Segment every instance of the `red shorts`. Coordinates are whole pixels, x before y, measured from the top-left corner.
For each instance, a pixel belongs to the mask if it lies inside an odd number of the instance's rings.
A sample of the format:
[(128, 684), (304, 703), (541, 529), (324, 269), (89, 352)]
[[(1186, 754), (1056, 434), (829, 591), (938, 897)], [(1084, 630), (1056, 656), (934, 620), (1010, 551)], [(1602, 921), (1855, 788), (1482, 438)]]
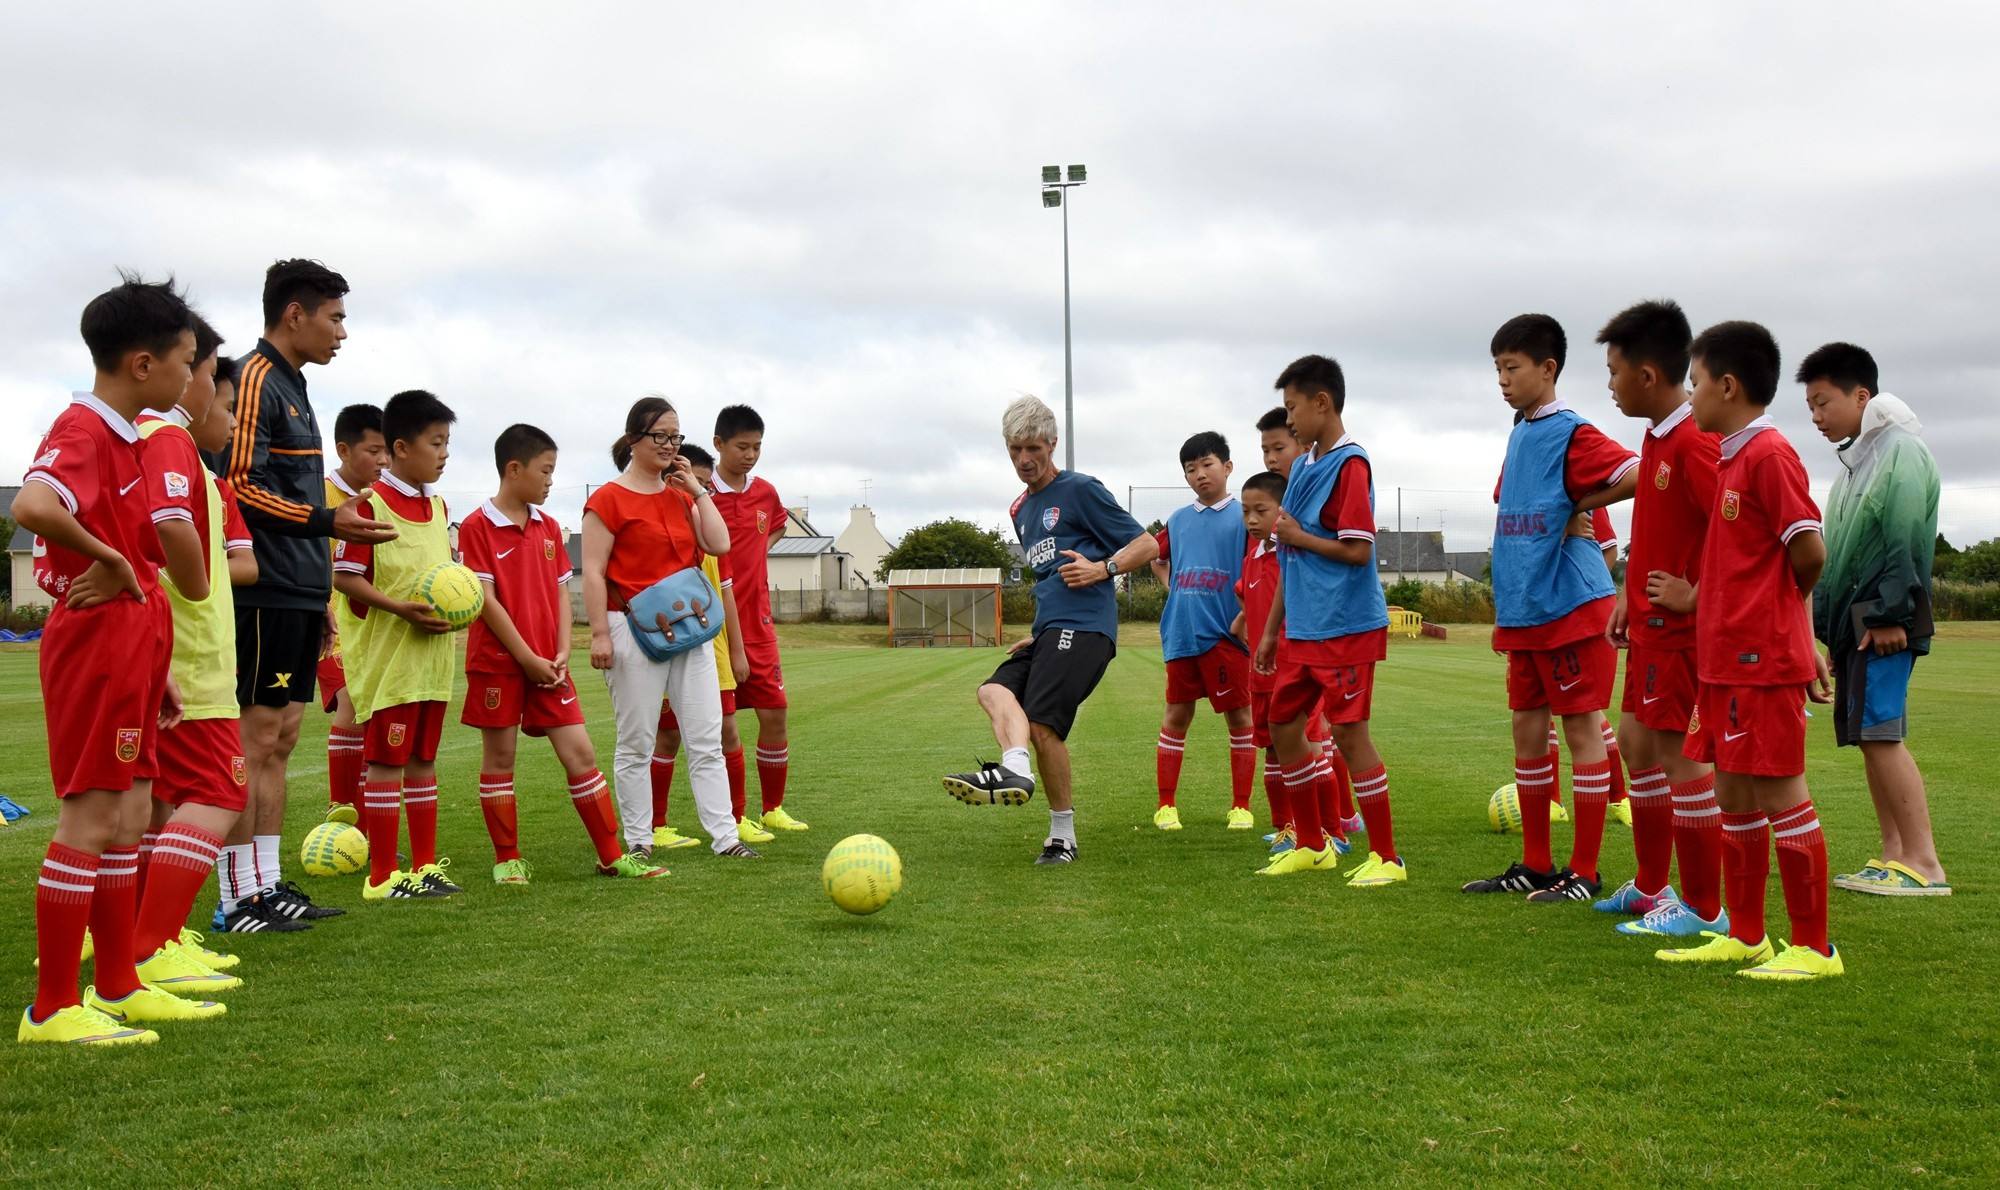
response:
[(1545, 707), (1553, 714), (1566, 716), (1603, 711), (1610, 706), (1617, 673), (1617, 650), (1600, 634), (1546, 650), (1514, 650), (1509, 653), (1507, 688), (1509, 710), (1532, 710)]
[(1249, 657), (1242, 649), (1222, 642), (1197, 657), (1177, 658), (1166, 663), (1166, 701), (1170, 704), (1190, 704), (1206, 698), (1214, 712), (1226, 713), (1249, 705), (1251, 701)]
[(574, 682), (567, 673), (561, 686), (550, 688), (530, 686), (520, 670), (504, 673), (467, 672), (467, 695), (462, 706), (461, 723), (480, 729), (518, 727), (529, 736), (543, 736), (555, 728), (584, 724), (584, 719)]
[(153, 799), (171, 806), (193, 804), (241, 813), (247, 806), (247, 767), (242, 747), (239, 718), (233, 717), (184, 721), (161, 735), (158, 751), (160, 771), (153, 788)]
[(1309, 739), (1313, 736), (1312, 727), (1323, 721), (1328, 724), (1348, 724), (1366, 721), (1370, 716), (1375, 662), (1336, 665), (1286, 658), (1279, 662), (1277, 690), (1272, 694), (1269, 709), (1271, 723), (1288, 723), (1318, 709), (1308, 730)]
[(364, 725), (364, 758), (366, 763), (401, 768), (413, 761), (435, 761), (447, 710), (447, 703), (440, 701), (425, 701), (384, 708), (373, 713)]
[(1805, 693), (1801, 685), (1755, 686), (1727, 686), (1702, 683), (1695, 715), (1688, 728), (1683, 755), (1698, 762), (1714, 764), (1721, 771), (1754, 777), (1777, 778), (1798, 776), (1804, 772), (1806, 740)]
[(339, 653), (320, 657), (316, 667), (316, 680), (324, 711), (328, 713), (335, 712), (337, 696), (345, 689), (344, 667)]
[(788, 705), (777, 643), (773, 641), (765, 644), (746, 645), (746, 656), (750, 669), (750, 676), (735, 675), (737, 686), (735, 691), (737, 706), (743, 709), (786, 709)]
[[(658, 731), (678, 733), (680, 729), (677, 718), (668, 702), (663, 702), (658, 725)], [(721, 713), (725, 718), (736, 714), (738, 709), (735, 690), (720, 691)]]
[[(1270, 733), (1270, 708), (1274, 690), (1253, 691), (1251, 696), (1253, 745), (1258, 748), (1269, 748), (1275, 746)], [(1323, 742), (1331, 736), (1324, 716), (1320, 710), (1316, 710), (1307, 726), (1307, 739), (1314, 742)]]
[(171, 610), (165, 592), (157, 592), (144, 605), (124, 596), (78, 612), (59, 605), (49, 619), (38, 654), (53, 788), (60, 798), (92, 790), (121, 792), (158, 775), (158, 720), (165, 692), (172, 647)]
[(1684, 734), (1693, 715), (1699, 688), (1696, 672), (1694, 650), (1660, 650), (1633, 645), (1628, 649), (1621, 710), (1646, 728), (1664, 732)]

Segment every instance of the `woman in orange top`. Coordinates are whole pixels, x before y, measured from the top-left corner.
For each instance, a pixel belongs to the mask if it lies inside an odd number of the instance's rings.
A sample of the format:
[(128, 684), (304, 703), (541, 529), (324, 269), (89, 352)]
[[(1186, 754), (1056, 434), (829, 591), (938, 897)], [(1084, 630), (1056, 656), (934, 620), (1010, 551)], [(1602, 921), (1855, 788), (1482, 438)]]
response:
[(643, 652), (624, 615), (628, 602), (646, 588), (682, 570), (699, 566), (704, 552), (722, 556), (730, 550), (729, 534), (711, 499), (679, 452), (682, 439), (677, 413), (666, 399), (651, 395), (636, 402), (611, 453), (622, 474), (590, 495), (582, 520), (584, 597), (591, 630), (590, 664), (605, 674), (617, 728), (613, 770), (625, 844), (630, 852), (651, 855), (651, 757), (663, 697), (672, 697), (688, 754), (688, 774), (699, 817), (717, 855), (756, 859), (757, 853), (741, 843), (732, 815), (722, 749), (719, 680), (711, 648), (691, 648), (666, 661), (654, 661)]

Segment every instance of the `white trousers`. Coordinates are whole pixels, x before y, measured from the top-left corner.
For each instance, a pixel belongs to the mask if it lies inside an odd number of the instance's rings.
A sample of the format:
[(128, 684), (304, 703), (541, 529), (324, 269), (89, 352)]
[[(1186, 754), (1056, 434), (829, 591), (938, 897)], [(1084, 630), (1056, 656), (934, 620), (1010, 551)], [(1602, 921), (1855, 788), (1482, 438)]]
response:
[(718, 675), (711, 646), (686, 650), (667, 661), (653, 661), (642, 650), (622, 611), (608, 613), (614, 664), (604, 672), (616, 723), (614, 759), (615, 791), (627, 849), (651, 844), (651, 766), (663, 698), (671, 699), (688, 756), (687, 773), (701, 824), (717, 853), (739, 843), (737, 826), (732, 816), (727, 775), (721, 747), (722, 717)]

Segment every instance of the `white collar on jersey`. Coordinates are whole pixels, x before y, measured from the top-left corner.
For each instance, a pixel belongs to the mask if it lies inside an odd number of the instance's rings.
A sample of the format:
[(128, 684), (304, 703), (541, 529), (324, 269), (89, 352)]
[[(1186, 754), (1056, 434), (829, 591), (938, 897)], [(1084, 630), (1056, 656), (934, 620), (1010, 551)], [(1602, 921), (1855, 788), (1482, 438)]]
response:
[(351, 497), (356, 494), (356, 490), (347, 483), (337, 470), (328, 474), (326, 479), (344, 494)]
[(432, 497), (436, 491), (430, 484), (425, 484), (420, 491), (394, 475), (391, 471), (384, 469), (377, 482), (385, 484), (403, 495), (411, 497)]
[(1665, 437), (1682, 422), (1692, 416), (1692, 404), (1684, 402), (1672, 413), (1655, 425), (1649, 428), (1648, 434), (1657, 439)]
[(1222, 499), (1213, 504), (1205, 505), (1198, 500), (1192, 502), (1191, 506), (1197, 513), (1221, 511), (1236, 503), (1236, 495), (1227, 493)]
[[(508, 516), (498, 508), (495, 501), (489, 499), (482, 504), (480, 510), (495, 527), (517, 528)], [(530, 504), (528, 508), (528, 518), (530, 522), (542, 520), (542, 516), (538, 506)]]
[(1722, 439), (1720, 446), (1720, 455), (1722, 459), (1730, 459), (1742, 449), (1750, 440), (1763, 431), (1776, 429), (1775, 421), (1767, 414), (1760, 416), (1744, 427)]
[(80, 391), (72, 393), (72, 402), (86, 407), (99, 416), (110, 429), (128, 443), (137, 442), (139, 435), (136, 426), (125, 418), (94, 394)]
[(1561, 397), (1557, 397), (1526, 416), (1525, 420), (1538, 420), (1562, 411), (1566, 411), (1568, 407)]
[[(1337, 440), (1332, 449), (1337, 450), (1354, 442), (1350, 433), (1344, 433), (1341, 438)], [(1300, 457), (1300, 461), (1309, 463), (1315, 461), (1318, 457), (1316, 448), (1310, 448)]]
[(711, 484), (713, 491), (719, 493), (740, 494), (748, 489), (754, 478), (747, 476), (742, 489), (733, 488), (726, 482), (718, 465), (711, 471)]

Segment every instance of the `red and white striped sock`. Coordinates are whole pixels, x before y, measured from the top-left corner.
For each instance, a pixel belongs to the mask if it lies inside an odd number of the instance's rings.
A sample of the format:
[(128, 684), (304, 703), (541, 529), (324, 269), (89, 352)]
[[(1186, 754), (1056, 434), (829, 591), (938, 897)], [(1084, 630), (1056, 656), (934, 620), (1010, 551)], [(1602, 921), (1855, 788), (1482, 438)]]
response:
[(1594, 880), (1598, 878), (1598, 869), (1611, 785), (1610, 762), (1604, 761), (1571, 764), (1575, 808), (1572, 852), (1567, 866), (1571, 871)]
[(1232, 731), (1229, 736), (1233, 808), (1248, 809), (1257, 768), (1257, 751), (1252, 730), (1245, 729), (1240, 732)]
[(789, 751), (787, 743), (766, 747), (760, 742), (756, 751), (756, 759), (760, 788), (760, 798), (763, 812), (768, 813), (781, 807), (785, 800), (789, 769)]
[(1724, 895), (1730, 918), (1729, 935), (1747, 945), (1754, 946), (1766, 939), (1766, 887), (1769, 877), (1771, 841), (1770, 823), (1764, 812), (1738, 813), (1721, 811)]
[(90, 909), (90, 927), (93, 943), (93, 982), (99, 994), (108, 999), (122, 999), (141, 986), (135, 968), (134, 938), (137, 914), (137, 844), (107, 849), (101, 858)]
[(1385, 765), (1379, 765), (1370, 772), (1353, 774), (1354, 795), (1368, 835), (1368, 851), (1387, 862), (1399, 861), (1400, 856), (1395, 844), (1389, 794), (1389, 783)]
[(479, 777), (479, 793), (482, 815), (494, 848), (497, 863), (519, 860), (517, 810), (513, 772), (497, 773), (482, 772)]
[(1523, 864), (1539, 871), (1550, 871), (1553, 867), (1550, 834), (1550, 807), (1555, 779), (1553, 767), (1546, 753), (1539, 756), (1515, 758), (1516, 787), (1522, 818), (1523, 842)]
[(48, 846), (36, 886), (37, 992), (32, 1012), (35, 1020), (41, 1022), (57, 1011), (81, 1003), (79, 980), (83, 937), (89, 925), (101, 858), (53, 841)]
[(1357, 812), (1351, 771), (1344, 755), (1330, 738), (1323, 743), (1323, 753), (1329, 764), (1334, 784), (1336, 810), (1340, 818), (1344, 820), (1353, 818)]
[(1282, 830), (1291, 824), (1291, 817), (1288, 800), (1283, 782), (1282, 768), (1272, 755), (1265, 760), (1263, 771), (1263, 781), (1269, 807), (1270, 819), (1274, 831)]
[(158, 832), (149, 829), (141, 836), (138, 846), (138, 852), (136, 882), (136, 895), (139, 900), (143, 900), (152, 854), (160, 836)]
[(618, 820), (608, 792), (608, 783), (600, 771), (594, 768), (585, 772), (568, 774), (568, 786), (573, 805), (588, 833), (601, 865), (608, 865), (618, 859), (623, 853)]
[(364, 788), (364, 819), (370, 854), (370, 884), (379, 886), (397, 871), (402, 798), (402, 786), (399, 778), (385, 781), (368, 781)]
[(1674, 848), (1678, 856), (1681, 881), (1681, 898), (1690, 909), (1705, 920), (1714, 921), (1722, 910), (1722, 876), (1724, 849), (1722, 813), (1716, 801), (1714, 776), (1708, 773), (1694, 781), (1672, 786)]
[(365, 760), (363, 754), (365, 730), (358, 726), (347, 727), (333, 726), (329, 728), (327, 744), (329, 792), (329, 803), (355, 805), (360, 801), (362, 788), (365, 783)]
[(153, 956), (166, 942), (175, 939), (185, 925), (199, 892), (217, 863), (222, 845), (221, 837), (185, 822), (169, 822), (159, 837), (153, 853), (150, 874), (139, 899), (134, 951), (141, 959)]
[(1811, 947), (1823, 954), (1830, 954), (1828, 931), (1828, 860), (1826, 842), (1813, 802), (1809, 799), (1772, 817), (1770, 823), (1791, 930), (1791, 944)]
[(1159, 807), (1175, 806), (1178, 783), (1183, 765), (1185, 744), (1185, 732), (1177, 735), (1163, 726), (1157, 738), (1156, 749), (1156, 784)]
[(1316, 754), (1309, 754), (1307, 758), (1283, 769), (1282, 778), (1286, 787), (1285, 796), (1290, 809), (1298, 848), (1317, 851), (1326, 849), (1327, 842), (1321, 817), (1319, 800), (1315, 786), (1320, 777), (1320, 760)]
[(1650, 895), (1663, 891), (1670, 883), (1674, 840), (1672, 789), (1663, 769), (1656, 767), (1632, 772), (1629, 793), (1631, 808), (1636, 871), (1634, 881), (1639, 892)]
[(1618, 746), (1616, 733), (1607, 718), (1601, 724), (1601, 734), (1611, 766), (1611, 787), (1609, 800), (1613, 804), (1627, 800), (1628, 794), (1626, 772)]
[(420, 870), (437, 862), (438, 789), (437, 780), (433, 776), (420, 785), (405, 784), (403, 792), (403, 805), (408, 819), (411, 848), (411, 866), (413, 871)]

